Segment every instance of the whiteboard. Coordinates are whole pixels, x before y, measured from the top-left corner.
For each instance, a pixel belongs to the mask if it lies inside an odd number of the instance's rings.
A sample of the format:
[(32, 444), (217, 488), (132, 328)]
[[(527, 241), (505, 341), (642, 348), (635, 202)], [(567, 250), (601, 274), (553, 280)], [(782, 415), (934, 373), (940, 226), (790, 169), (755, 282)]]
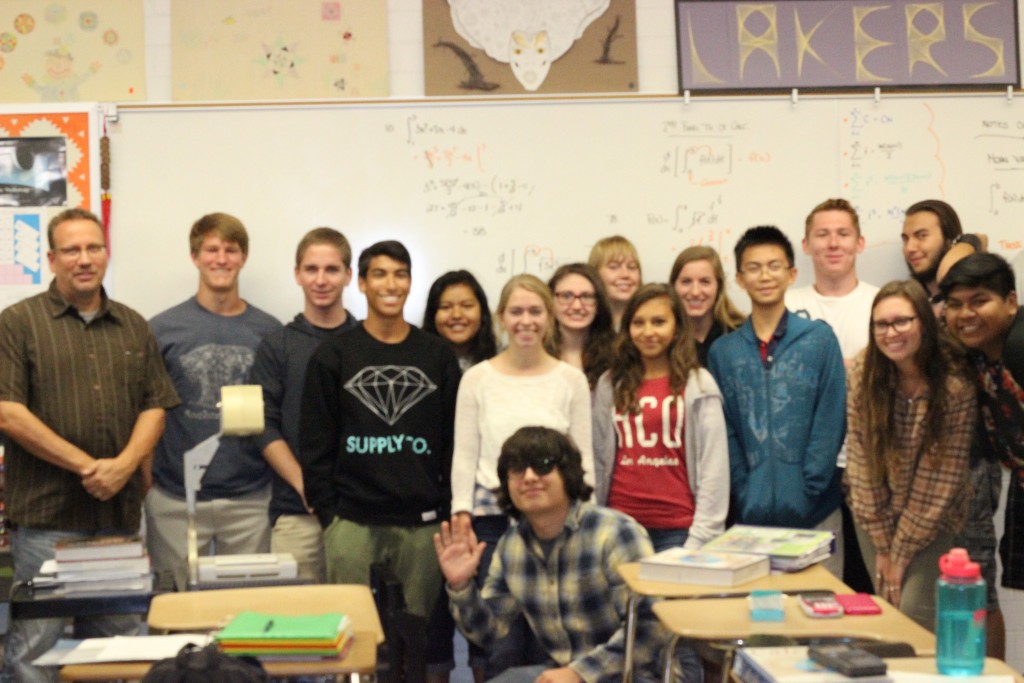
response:
[[(1003, 96), (900, 98), (728, 99), (635, 98), (529, 101), (407, 102), (214, 108), (124, 107), (111, 134), (113, 208), (111, 282), (115, 296), (149, 317), (195, 293), (197, 276), (188, 254), (187, 233), (195, 218), (222, 210), (240, 217), (250, 232), (250, 257), (242, 276), (242, 297), (285, 321), (301, 308), (302, 296), (292, 277), (295, 244), (306, 231), (321, 224), (341, 229), (352, 243), (355, 254), (378, 239), (401, 239), (412, 253), (413, 289), (405, 314), (418, 324), (430, 283), (445, 270), (464, 267), (477, 274), (493, 303), (508, 276), (525, 270), (546, 278), (560, 263), (585, 260), (594, 241), (615, 232), (628, 236), (640, 250), (645, 280), (664, 280), (678, 251), (693, 244), (711, 244), (723, 254), (727, 271), (733, 272), (732, 245), (747, 226), (775, 223), (790, 235), (799, 253), (806, 212), (826, 197), (845, 196), (859, 209), (868, 246), (857, 265), (862, 279), (878, 284), (906, 275), (899, 244), (903, 208), (923, 198), (944, 198), (956, 207), (967, 230), (988, 233), (992, 249), (1012, 258), (1020, 252), (1024, 219), (1024, 106)], [(346, 305), (361, 317), (366, 309), (355, 285), (346, 292)], [(800, 253), (798, 285), (812, 281), (810, 261)]]

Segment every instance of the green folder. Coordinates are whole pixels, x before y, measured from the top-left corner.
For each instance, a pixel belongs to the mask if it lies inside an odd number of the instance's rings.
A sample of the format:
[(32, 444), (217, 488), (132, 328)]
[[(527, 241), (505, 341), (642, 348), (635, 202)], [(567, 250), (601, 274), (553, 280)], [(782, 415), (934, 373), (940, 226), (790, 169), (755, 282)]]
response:
[(218, 642), (247, 641), (297, 641), (309, 643), (336, 643), (340, 636), (349, 626), (349, 619), (344, 613), (338, 612), (314, 615), (289, 616), (246, 611), (240, 613), (223, 629), (214, 636)]

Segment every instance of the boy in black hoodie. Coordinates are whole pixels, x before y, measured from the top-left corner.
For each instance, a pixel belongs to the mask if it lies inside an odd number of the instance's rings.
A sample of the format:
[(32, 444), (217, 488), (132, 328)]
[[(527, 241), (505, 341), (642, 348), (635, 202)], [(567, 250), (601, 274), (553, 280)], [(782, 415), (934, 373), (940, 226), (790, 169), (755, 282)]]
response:
[(323, 340), (356, 327), (359, 321), (342, 305), (343, 292), (351, 279), (351, 248), (345, 236), (332, 228), (320, 227), (309, 231), (299, 243), (296, 254), (295, 277), (304, 294), (304, 308), (286, 327), (265, 337), (258, 349), (252, 371), (252, 382), (262, 385), (264, 397), (265, 431), (258, 438), (261, 451), (273, 470), (272, 497), (269, 508), (272, 552), (293, 554), (298, 564), (299, 577), (316, 582), (326, 581), (326, 569), (320, 523), (306, 502), (302, 472), (296, 455), (299, 449), (299, 420), (302, 390), (309, 358)]

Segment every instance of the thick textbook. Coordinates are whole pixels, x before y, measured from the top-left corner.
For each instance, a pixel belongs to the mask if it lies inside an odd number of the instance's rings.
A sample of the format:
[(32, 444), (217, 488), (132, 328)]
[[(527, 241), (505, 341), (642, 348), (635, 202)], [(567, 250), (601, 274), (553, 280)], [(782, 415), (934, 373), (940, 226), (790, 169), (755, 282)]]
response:
[(784, 571), (797, 571), (827, 558), (833, 550), (835, 541), (833, 532), (803, 529), (744, 525), (739, 524), (732, 527), (720, 536), (708, 542), (702, 549), (707, 551), (733, 553), (749, 553), (765, 555), (771, 557), (771, 568)]
[(113, 574), (121, 575), (126, 574), (140, 575), (148, 573), (152, 570), (149, 555), (144, 555), (139, 557), (102, 560), (52, 561), (52, 565), (45, 562), (39, 573), (46, 573), (46, 568), (54, 568), (57, 578), (65, 580), (72, 580), (82, 577), (90, 577), (103, 578)]
[(640, 561), (639, 579), (730, 587), (745, 583), (767, 575), (770, 570), (769, 557), (762, 555), (711, 552), (704, 550), (688, 550), (680, 547), (667, 549)]
[(84, 538), (68, 538), (57, 541), (55, 548), (55, 558), (58, 562), (141, 557), (146, 552), (140, 536), (109, 535)]

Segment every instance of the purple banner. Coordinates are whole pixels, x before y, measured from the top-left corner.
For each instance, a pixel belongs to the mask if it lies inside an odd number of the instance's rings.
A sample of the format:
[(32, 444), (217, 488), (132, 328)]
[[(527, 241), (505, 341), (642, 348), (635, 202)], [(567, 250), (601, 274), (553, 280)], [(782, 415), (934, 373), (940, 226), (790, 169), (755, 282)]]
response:
[(1018, 45), (1016, 9), (1014, 0), (947, 0), (932, 2), (893, 0), (881, 2), (802, 0), (767, 2), (676, 0), (677, 37), (681, 91), (749, 91), (753, 90), (901, 88), (958, 89), (1019, 85)]

